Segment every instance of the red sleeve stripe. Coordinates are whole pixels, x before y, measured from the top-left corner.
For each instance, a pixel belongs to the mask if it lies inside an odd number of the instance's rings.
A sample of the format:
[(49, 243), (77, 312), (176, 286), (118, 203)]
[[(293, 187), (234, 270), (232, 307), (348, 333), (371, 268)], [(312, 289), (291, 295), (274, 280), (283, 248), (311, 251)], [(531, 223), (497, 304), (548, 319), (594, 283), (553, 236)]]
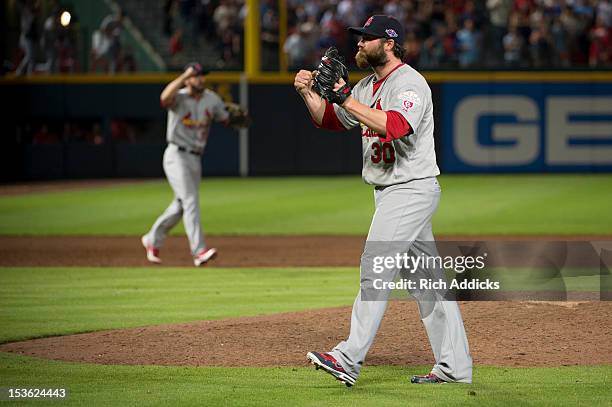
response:
[(333, 104), (329, 103), (330, 102), (325, 101), (326, 107), (325, 105), (325, 110), (321, 125), (318, 125), (311, 117), (311, 120), (316, 127), (334, 131), (345, 131), (346, 129), (342, 123), (338, 118), (334, 110)]
[(386, 130), (386, 135), (383, 140), (382, 136), (381, 139), (383, 141), (390, 141), (401, 138), (405, 136), (413, 133), (413, 131), (403, 115), (396, 111), (388, 111), (384, 113), (387, 115)]
[(174, 104), (174, 100), (170, 101), (169, 103), (165, 103), (160, 99), (160, 106), (165, 109), (169, 108), (170, 107)]

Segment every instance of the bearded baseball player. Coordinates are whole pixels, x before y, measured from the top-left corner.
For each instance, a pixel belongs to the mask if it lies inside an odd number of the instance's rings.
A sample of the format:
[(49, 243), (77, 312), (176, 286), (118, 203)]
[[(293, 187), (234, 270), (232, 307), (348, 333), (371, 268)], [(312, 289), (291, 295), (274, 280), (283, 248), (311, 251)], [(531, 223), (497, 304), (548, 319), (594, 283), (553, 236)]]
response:
[(167, 131), (167, 139), (168, 145), (163, 156), (163, 166), (165, 174), (174, 193), (174, 198), (166, 210), (155, 222), (150, 231), (140, 239), (146, 250), (147, 260), (153, 263), (160, 263), (159, 250), (170, 230), (182, 219), (184, 224), (195, 266), (202, 266), (215, 257), (218, 250), (206, 246), (200, 222), (199, 188), (201, 179), (201, 157), (206, 145), (212, 123), (216, 121), (235, 127), (246, 125), (244, 113), (238, 110), (235, 115), (215, 92), (205, 88), (205, 76), (208, 72), (198, 63), (189, 63), (182, 74), (166, 86), (160, 97), (161, 105), (168, 110)]
[[(438, 205), (441, 191), (436, 177), (439, 173), (434, 148), (434, 117), (431, 91), (424, 77), (407, 64), (402, 63), (404, 31), (397, 19), (383, 15), (374, 15), (368, 19), (363, 27), (352, 27), (348, 30), (359, 37), (356, 61), (360, 69), (371, 68), (374, 73), (359, 81), (352, 90), (348, 83), (347, 71), (335, 49), (329, 49), (315, 72), (303, 70), (297, 73), (294, 84), (317, 127), (333, 130), (343, 131), (357, 126), (361, 127), (363, 155), (362, 177), (366, 183), (374, 186), (375, 209), (361, 263), (362, 289), (367, 275), (363, 267), (369, 242), (391, 242), (400, 244), (404, 253), (414, 251), (429, 256), (438, 256), (430, 221)], [(425, 327), (433, 352), (435, 363), (429, 375), (412, 376), (411, 383), (432, 384), (450, 382), (472, 383), (472, 361), (460, 311), (456, 301), (447, 301), (442, 297), (416, 297), (422, 321)], [(363, 300), (361, 289), (353, 305), (349, 337), (327, 353), (309, 352), (306, 356), (317, 369), (322, 369), (348, 386), (355, 384), (369, 349), (372, 344), (387, 306), (387, 297), (374, 301)]]

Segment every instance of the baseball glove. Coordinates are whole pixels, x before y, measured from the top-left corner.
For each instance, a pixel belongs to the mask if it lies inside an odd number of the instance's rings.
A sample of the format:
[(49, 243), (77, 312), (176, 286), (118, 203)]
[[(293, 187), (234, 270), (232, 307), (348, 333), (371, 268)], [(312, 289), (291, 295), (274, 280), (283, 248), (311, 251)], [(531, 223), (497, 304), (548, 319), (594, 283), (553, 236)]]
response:
[[(341, 56), (336, 48), (332, 46), (326, 52), (318, 66), (315, 75), (313, 83), (313, 89), (323, 98), (332, 103), (342, 105), (351, 93), (351, 89), (348, 83), (348, 70), (344, 62), (344, 58)], [(339, 89), (334, 92), (334, 85), (338, 82), (341, 77), (346, 83)]]
[(229, 102), (225, 104), (225, 108), (229, 114), (228, 122), (228, 126), (238, 129), (244, 128), (249, 126), (251, 122), (250, 116), (237, 104)]

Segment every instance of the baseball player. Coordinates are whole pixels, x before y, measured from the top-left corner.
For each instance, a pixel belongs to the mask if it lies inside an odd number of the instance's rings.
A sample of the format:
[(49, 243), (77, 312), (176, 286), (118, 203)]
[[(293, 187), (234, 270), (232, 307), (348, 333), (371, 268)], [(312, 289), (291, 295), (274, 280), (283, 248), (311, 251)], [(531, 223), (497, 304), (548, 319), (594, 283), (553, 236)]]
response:
[[(437, 256), (431, 222), (432, 217), (438, 205), (441, 191), (436, 177), (439, 173), (434, 148), (434, 121), (431, 91), (424, 77), (407, 64), (402, 63), (404, 30), (395, 18), (383, 15), (374, 15), (368, 19), (363, 27), (350, 27), (349, 31), (360, 36), (356, 61), (360, 68), (371, 68), (373, 73), (357, 83), (352, 90), (341, 76), (332, 86), (320, 88), (321, 82), (329, 77), (326, 70), (332, 63), (333, 55), (325, 56), (316, 72), (302, 70), (297, 73), (294, 84), (317, 127), (342, 131), (360, 125), (362, 134), (363, 166), (362, 175), (365, 182), (374, 186), (375, 209), (362, 258), (362, 289), (364, 285), (364, 259), (372, 242), (390, 242), (399, 244), (406, 253), (415, 251), (430, 256)], [(439, 297), (416, 297), (419, 309), (434, 355), (435, 363), (430, 373), (422, 376), (413, 376), (411, 382), (419, 384), (453, 382), (472, 383), (472, 361), (460, 311), (456, 302), (443, 300)], [(324, 370), (349, 386), (355, 384), (368, 351), (372, 344), (387, 306), (387, 297), (377, 301), (366, 301), (358, 294), (353, 305), (349, 337), (327, 353), (309, 352), (306, 356), (316, 368)]]
[(213, 121), (228, 122), (229, 116), (224, 103), (216, 93), (204, 87), (206, 72), (199, 63), (190, 63), (179, 77), (168, 84), (162, 92), (160, 98), (161, 105), (168, 109), (167, 134), (168, 145), (163, 156), (163, 168), (169, 183), (174, 193), (174, 199), (165, 211), (155, 222), (149, 232), (142, 237), (141, 241), (146, 250), (146, 258), (153, 263), (160, 263), (159, 250), (170, 230), (182, 219), (184, 224), (195, 266), (203, 265), (215, 257), (218, 250), (206, 246), (200, 222), (199, 188), (201, 179), (201, 157), (205, 147)]

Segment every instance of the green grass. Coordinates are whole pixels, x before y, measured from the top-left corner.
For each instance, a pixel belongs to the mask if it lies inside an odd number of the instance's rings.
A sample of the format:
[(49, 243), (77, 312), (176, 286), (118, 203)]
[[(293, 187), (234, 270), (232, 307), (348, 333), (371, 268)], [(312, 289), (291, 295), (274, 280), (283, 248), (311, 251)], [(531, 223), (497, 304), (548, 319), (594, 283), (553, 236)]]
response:
[(471, 278), (477, 278), (483, 281), (488, 278), (492, 281), (496, 281), (500, 283), (500, 290), (506, 291), (608, 291), (608, 287), (612, 287), (612, 279), (610, 275), (603, 275), (599, 269), (591, 268), (562, 268), (559, 272), (535, 267), (528, 268), (493, 267), (480, 271), (476, 271), (471, 274)]
[[(288, 405), (295, 406), (344, 405), (375, 406), (408, 405), (508, 405), (606, 405), (612, 396), (610, 382), (612, 367), (515, 368), (475, 367), (474, 385), (413, 386), (406, 380), (412, 374), (425, 372), (428, 367), (395, 368), (366, 366), (356, 387), (347, 389), (324, 374), (305, 367), (289, 368), (243, 368), (132, 366), (109, 366), (48, 361), (0, 352), (0, 387), (64, 387), (70, 390), (70, 398), (60, 403), (71, 405), (226, 405), (249, 406)], [(232, 269), (141, 268), (0, 268), (0, 342), (25, 338), (113, 328), (281, 312), (351, 304), (357, 289), (357, 270), (353, 268)]]
[[(28, 338), (118, 328), (276, 313), (352, 304), (359, 287), (358, 268), (209, 268), (205, 269), (177, 268), (0, 268), (0, 343)], [(512, 271), (515, 277), (503, 279), (508, 273), (489, 278), (502, 281), (502, 290), (549, 290), (561, 287), (568, 290), (582, 290), (599, 291), (599, 275), (579, 276), (565, 276), (563, 280), (534, 280), (529, 276), (530, 271)]]
[[(288, 406), (318, 406), (325, 405), (348, 406), (429, 406), (434, 405), (457, 406), (469, 405), (478, 406), (562, 406), (585, 405), (592, 406), (607, 405), (612, 397), (612, 367), (512, 368), (476, 367), (474, 374), (474, 384), (468, 385), (459, 384), (432, 386), (413, 386), (407, 381), (410, 375), (423, 373), (428, 367), (413, 367), (407, 368), (366, 366), (356, 386), (348, 389), (327, 375), (310, 368), (239, 368), (124, 366), (107, 366), (47, 361), (0, 353), (0, 386), (35, 387), (63, 387), (69, 390), (69, 398), (61, 405), (107, 406), (130, 405), (177, 405)], [(37, 399), (29, 404), (41, 404)]]
[[(434, 218), (434, 232), (441, 234), (610, 234), (612, 230), (612, 213), (609, 209), (612, 201), (612, 175), (514, 175), (440, 176), (443, 192), (440, 207)], [(295, 177), (291, 178), (216, 178), (204, 180), (201, 187), (202, 219), (208, 234), (366, 234), (373, 211), (372, 187), (366, 185), (357, 177)], [(138, 235), (146, 231), (171, 200), (173, 194), (165, 181), (153, 181), (135, 184), (74, 191), (0, 197), (0, 235)], [(182, 226), (173, 233), (183, 234)]]
[(222, 268), (195, 269), (188, 268), (0, 268), (0, 343), (19, 339), (116, 328), (274, 313), (352, 304), (359, 285), (359, 271), (355, 268), (226, 269)]

